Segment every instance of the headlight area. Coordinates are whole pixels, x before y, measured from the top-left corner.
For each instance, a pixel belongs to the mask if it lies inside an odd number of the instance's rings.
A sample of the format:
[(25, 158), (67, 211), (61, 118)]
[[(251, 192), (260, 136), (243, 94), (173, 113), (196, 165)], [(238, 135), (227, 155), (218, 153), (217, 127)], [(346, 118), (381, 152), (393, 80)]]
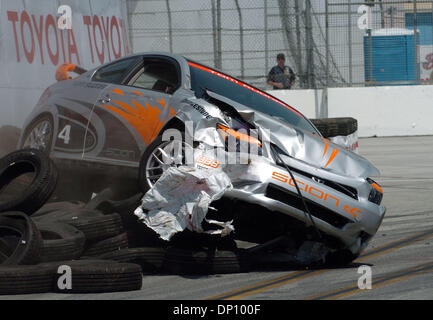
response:
[(383, 190), (381, 186), (373, 180), (370, 178), (366, 178), (367, 182), (372, 186), (372, 188), (369, 194), (368, 200), (373, 203), (380, 205), (383, 198)]
[(237, 152), (248, 153), (261, 156), (262, 154), (262, 145), (261, 141), (257, 138), (250, 135), (250, 131), (248, 129), (242, 128), (238, 130), (232, 129), (228, 127), (221, 124), (217, 124), (217, 130), (220, 135), (225, 143), (225, 147), (227, 152)]

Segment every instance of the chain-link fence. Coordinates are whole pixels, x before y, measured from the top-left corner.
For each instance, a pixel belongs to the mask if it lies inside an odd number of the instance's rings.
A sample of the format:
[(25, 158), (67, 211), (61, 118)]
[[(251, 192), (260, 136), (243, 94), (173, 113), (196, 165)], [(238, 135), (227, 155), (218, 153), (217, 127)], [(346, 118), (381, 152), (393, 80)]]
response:
[(430, 83), (433, 60), (433, 0), (400, 1), (396, 0), (356, 1), (343, 1), (327, 0), (327, 10), (328, 40), (326, 44), (329, 54), (338, 62), (337, 66), (343, 77), (345, 83), (330, 81), (330, 86), (353, 85), (390, 85), (413, 84), (425, 84)]
[(279, 52), (286, 54), (286, 62), (295, 72), (297, 77), (294, 88), (322, 88), (326, 87), (429, 83), (433, 66), (433, 0), (416, 0), (412, 1), (396, 0), (197, 0), (128, 0), (128, 5), (131, 41), (134, 52), (155, 51), (174, 52), (205, 64), (213, 66), (262, 88), (271, 89), (266, 83), (267, 75), (271, 67), (276, 65), (276, 56)]

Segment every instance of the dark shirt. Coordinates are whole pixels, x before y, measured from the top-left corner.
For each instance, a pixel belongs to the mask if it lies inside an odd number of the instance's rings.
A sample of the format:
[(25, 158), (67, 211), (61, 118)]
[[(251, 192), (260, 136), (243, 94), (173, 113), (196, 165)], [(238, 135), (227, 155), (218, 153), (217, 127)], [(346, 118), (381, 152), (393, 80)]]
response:
[[(269, 72), (267, 81), (270, 82), (268, 81), (283, 83), (284, 87), (284, 89), (290, 89), (291, 87), (290, 83), (296, 79), (295, 75), (293, 71), (290, 67), (286, 66), (285, 65), (283, 70), (277, 65), (276, 65)], [(275, 86), (272, 88), (277, 89), (281, 89)]]

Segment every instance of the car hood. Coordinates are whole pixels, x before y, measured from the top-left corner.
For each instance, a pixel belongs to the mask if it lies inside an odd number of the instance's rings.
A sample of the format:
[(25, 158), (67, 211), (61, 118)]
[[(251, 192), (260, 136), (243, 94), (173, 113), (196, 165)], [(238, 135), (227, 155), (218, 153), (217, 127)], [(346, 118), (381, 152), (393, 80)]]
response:
[(250, 108), (218, 94), (208, 91), (208, 93), (211, 97), (224, 102), (235, 108), (243, 119), (252, 124), (258, 129), (262, 139), (271, 143), (277, 146), (288, 156), (318, 169), (322, 169), (334, 173), (350, 177), (358, 177), (363, 178), (379, 176), (380, 172), (368, 160), (357, 154), (341, 147), (318, 135), (289, 124), (287, 122)]

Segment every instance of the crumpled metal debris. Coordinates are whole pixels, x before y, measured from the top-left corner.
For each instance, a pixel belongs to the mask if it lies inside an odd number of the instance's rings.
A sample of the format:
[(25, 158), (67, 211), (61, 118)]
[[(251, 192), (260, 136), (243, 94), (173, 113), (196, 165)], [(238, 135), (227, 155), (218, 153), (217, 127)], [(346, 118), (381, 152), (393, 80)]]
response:
[[(220, 170), (205, 170), (198, 168), (181, 166), (179, 167), (172, 167), (167, 170), (155, 184), (144, 196), (142, 200), (142, 205), (135, 210), (134, 214), (145, 224), (159, 234), (161, 238), (168, 241), (176, 233), (187, 229), (198, 232), (204, 232), (201, 223), (205, 219), (210, 203), (221, 198), (225, 191), (232, 189), (231, 181), (227, 174)], [(233, 227), (230, 222), (222, 222), (210, 220), (206, 222), (220, 226), (219, 230), (211, 231), (212, 234), (220, 234), (223, 236), (233, 231)]]
[(349, 150), (356, 153), (359, 153), (358, 135), (358, 131), (355, 131), (355, 132), (349, 135), (345, 136), (337, 136), (329, 138), (329, 140), (337, 145), (343, 146), (346, 150)]

